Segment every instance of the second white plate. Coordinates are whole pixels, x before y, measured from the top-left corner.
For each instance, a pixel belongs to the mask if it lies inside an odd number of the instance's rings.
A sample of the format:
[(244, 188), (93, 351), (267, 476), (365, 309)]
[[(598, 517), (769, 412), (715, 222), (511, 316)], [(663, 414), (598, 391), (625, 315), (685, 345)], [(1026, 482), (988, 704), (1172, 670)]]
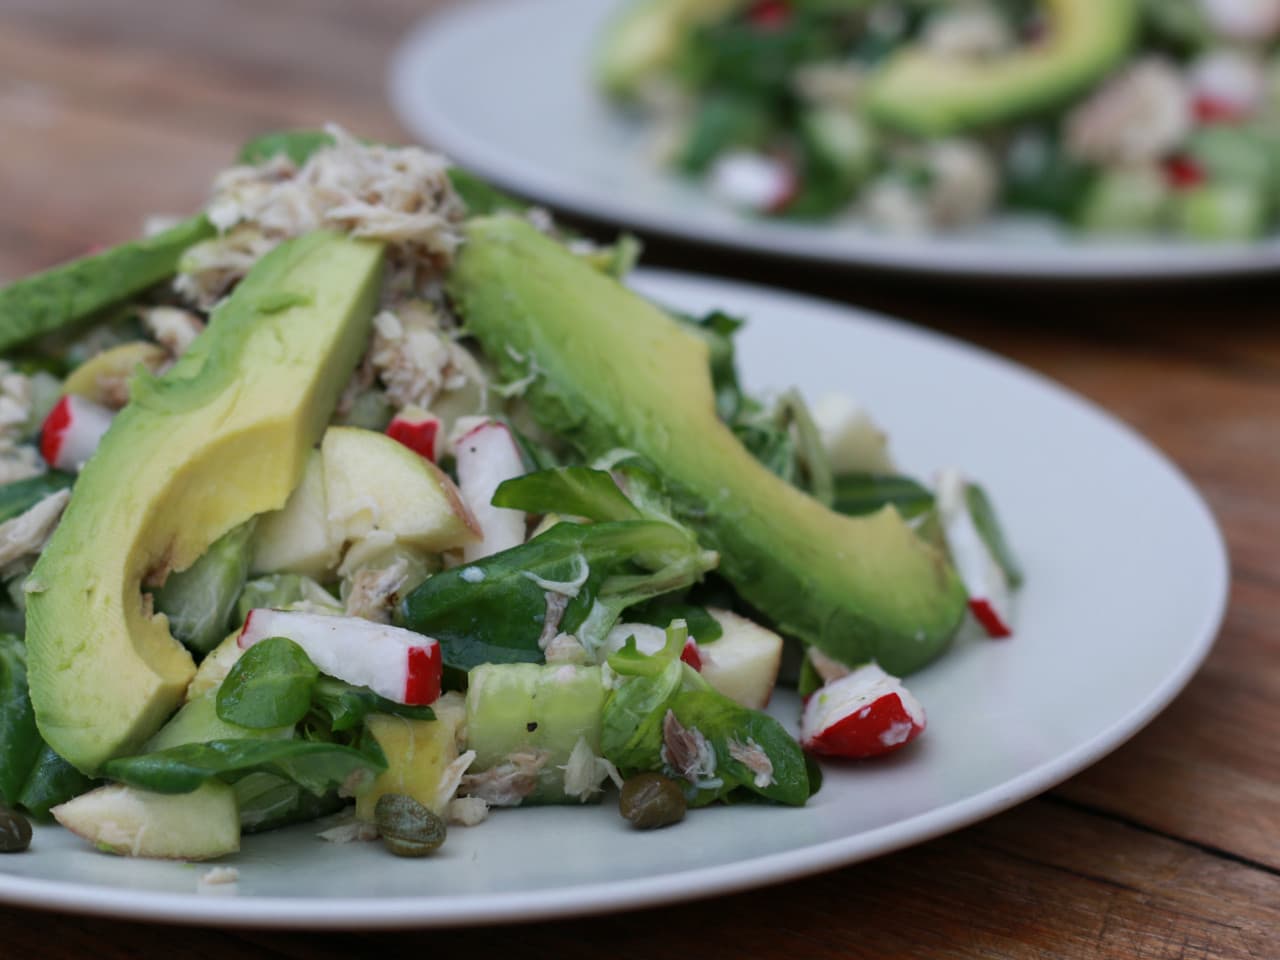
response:
[(612, 110), (592, 88), (590, 62), (601, 28), (619, 0), (469, 0), (423, 21), (407, 38), (389, 69), (390, 98), (402, 121), (413, 134), (499, 185), (554, 207), (632, 229), (767, 254), (850, 265), (982, 277), (1089, 279), (1179, 278), (1268, 272), (1280, 269), (1280, 235), (1252, 245), (1207, 245), (1166, 241), (1083, 241), (1038, 220), (1006, 218), (964, 233), (896, 238), (850, 222), (799, 224), (745, 218), (652, 163), (643, 128)]
[[(964, 641), (908, 682), (927, 708), (930, 727), (920, 740), (884, 762), (828, 767), (825, 786), (800, 809), (745, 805), (696, 811), (680, 826), (648, 834), (628, 830), (612, 802), (596, 807), (500, 811), (479, 828), (454, 830), (440, 855), (424, 861), (397, 860), (375, 844), (329, 845), (318, 840), (314, 823), (246, 839), (242, 853), (225, 861), (241, 871), (237, 897), (197, 895), (202, 866), (111, 858), (57, 828), (40, 827), (27, 854), (0, 857), (0, 902), (140, 919), (306, 928), (435, 926), (537, 919), (681, 901), (792, 878), (864, 859), (933, 837), (1004, 809), (1056, 784), (1119, 745), (1157, 714), (1183, 686), (1208, 652), (1221, 618), (1227, 589), (1226, 552), (1212, 517), (1185, 478), (1142, 439), (1086, 402), (1029, 371), (957, 342), (832, 303), (710, 279), (642, 270), (637, 286), (660, 301), (691, 312), (720, 307), (751, 319), (738, 344), (745, 379), (752, 390), (800, 385), (811, 399), (830, 389), (856, 393), (890, 431), (894, 450), (907, 472), (926, 477), (939, 465), (960, 464), (989, 488), (1030, 577), (1018, 600), (1016, 637), (1006, 641)], [(784, 692), (771, 707), (794, 730), (799, 703)]]

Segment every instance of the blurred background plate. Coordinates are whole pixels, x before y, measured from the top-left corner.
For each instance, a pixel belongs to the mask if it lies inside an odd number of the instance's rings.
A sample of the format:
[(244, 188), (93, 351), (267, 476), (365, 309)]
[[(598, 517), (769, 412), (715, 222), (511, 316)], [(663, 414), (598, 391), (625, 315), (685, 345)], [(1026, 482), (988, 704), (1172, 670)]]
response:
[(392, 62), (389, 79), (391, 100), (403, 124), (419, 138), (504, 187), (558, 209), (638, 231), (765, 254), (839, 264), (965, 276), (1061, 279), (1146, 279), (1227, 276), (1280, 270), (1280, 235), (1251, 245), (1209, 245), (1171, 241), (1077, 240), (1045, 221), (1004, 216), (982, 227), (944, 236), (892, 237), (849, 222), (809, 225), (748, 219), (655, 165), (643, 126), (614, 112), (593, 88), (589, 64), (603, 24), (619, 6), (617, 0), (473, 0), (422, 21), (409, 35)]
[[(908, 472), (925, 477), (941, 465), (961, 464), (991, 491), (1029, 578), (1017, 599), (1016, 636), (1006, 642), (964, 637), (945, 656), (909, 680), (930, 715), (928, 731), (918, 742), (883, 762), (828, 767), (824, 786), (806, 807), (794, 809), (747, 804), (696, 811), (679, 827), (647, 833), (627, 829), (611, 801), (596, 807), (500, 811), (476, 829), (453, 829), (441, 854), (426, 861), (396, 859), (376, 844), (331, 845), (318, 841), (316, 823), (246, 838), (242, 853), (219, 862), (239, 868), (238, 896), (200, 896), (195, 890), (207, 866), (106, 857), (59, 828), (39, 827), (30, 853), (0, 858), (0, 902), (148, 920), (306, 928), (377, 928), (511, 922), (677, 903), (816, 873), (926, 840), (1006, 809), (1059, 783), (1123, 743), (1170, 703), (1207, 655), (1222, 617), (1228, 578), (1224, 546), (1212, 516), (1186, 478), (1137, 434), (1079, 397), (1028, 370), (953, 340), (837, 304), (725, 281), (641, 270), (636, 285), (656, 300), (693, 313), (719, 307), (750, 319), (737, 346), (747, 388), (755, 391), (801, 385), (810, 400), (829, 390), (854, 391), (890, 433), (894, 454)], [(794, 731), (799, 703), (792, 691), (779, 691), (770, 709)]]

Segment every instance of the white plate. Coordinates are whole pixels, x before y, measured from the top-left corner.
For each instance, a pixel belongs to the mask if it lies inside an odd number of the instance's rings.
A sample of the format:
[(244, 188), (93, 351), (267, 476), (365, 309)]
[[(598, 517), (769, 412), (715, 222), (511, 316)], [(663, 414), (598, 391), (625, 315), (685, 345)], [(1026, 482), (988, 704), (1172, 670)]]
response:
[[(909, 682), (928, 710), (929, 730), (917, 743), (885, 762), (829, 769), (825, 786), (805, 809), (746, 806), (697, 810), (677, 828), (646, 834), (627, 829), (612, 803), (592, 808), (547, 808), (500, 812), (480, 828), (453, 830), (441, 856), (425, 861), (396, 860), (375, 844), (332, 846), (317, 840), (314, 824), (246, 839), (242, 854), (225, 861), (241, 870), (238, 897), (196, 896), (202, 866), (125, 860), (99, 854), (58, 828), (39, 828), (29, 854), (0, 857), (0, 901), (126, 917), (190, 922), (309, 927), (423, 926), (520, 920), (623, 909), (732, 891), (836, 867), (912, 844), (991, 815), (1054, 785), (1119, 745), (1152, 718), (1181, 689), (1209, 650), (1223, 610), (1228, 574), (1223, 544), (1212, 517), (1188, 482), (1142, 439), (1078, 397), (1006, 361), (945, 338), (835, 304), (725, 282), (643, 270), (637, 284), (658, 300), (693, 311), (719, 306), (752, 319), (740, 339), (741, 365), (753, 390), (802, 384), (810, 399), (829, 389), (853, 390), (887, 426), (904, 467), (923, 476), (945, 464), (962, 464), (989, 487), (1030, 575), (1017, 610), (1017, 636), (1009, 641), (966, 640)], [(792, 726), (798, 705), (794, 696), (778, 696), (773, 710)]]
[(390, 97), (403, 123), (414, 134), (495, 183), (555, 207), (633, 229), (768, 254), (852, 265), (972, 276), (1046, 278), (1167, 278), (1255, 273), (1280, 269), (1280, 235), (1254, 245), (1207, 245), (1172, 242), (1079, 241), (1041, 220), (1008, 218), (962, 234), (916, 238), (891, 237), (852, 223), (804, 225), (746, 219), (653, 164), (642, 126), (613, 112), (591, 87), (589, 60), (602, 24), (619, 3), (612, 0), (470, 0), (422, 22), (407, 38), (390, 69)]

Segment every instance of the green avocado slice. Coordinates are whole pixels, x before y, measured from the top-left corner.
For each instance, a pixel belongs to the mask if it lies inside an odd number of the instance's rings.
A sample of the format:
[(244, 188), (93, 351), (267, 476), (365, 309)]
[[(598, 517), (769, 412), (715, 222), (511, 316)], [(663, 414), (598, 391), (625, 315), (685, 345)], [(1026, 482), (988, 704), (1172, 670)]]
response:
[(1002, 56), (977, 60), (943, 56), (920, 47), (910, 47), (894, 55), (873, 78), (866, 105), (874, 119), (888, 126), (924, 137), (945, 136), (1018, 119), (1052, 108), (1093, 84), (1123, 59), (1135, 42), (1139, 23), (1139, 0), (1043, 0), (1048, 27), (1044, 40)]
[(182, 254), (191, 246), (215, 235), (214, 227), (202, 213), (156, 235), (75, 260), (0, 288), (0, 351), (4, 350), (87, 317), (100, 310), (138, 293), (172, 275)]
[(383, 245), (319, 232), (283, 244), (259, 261), (213, 317), (208, 328), (164, 377), (147, 383), (118, 416), (80, 475), (65, 514), (27, 582), (28, 679), (38, 725), (49, 746), (81, 771), (92, 774), (113, 757), (136, 751), (176, 708), (195, 670), (191, 657), (170, 632), (166, 616), (154, 613), (141, 585), (158, 586), (170, 572), (188, 569), (218, 538), (255, 515), (282, 507), (301, 477), (308, 453), (321, 435), (339, 395), (366, 346), (383, 273)]
[(619, 447), (639, 452), (660, 470), (684, 518), (721, 557), (721, 570), (739, 592), (786, 631), (851, 665), (873, 659), (897, 675), (917, 669), (941, 652), (963, 618), (966, 595), (943, 553), (916, 536), (893, 508), (856, 518), (838, 515), (760, 466), (717, 416), (706, 344), (657, 307), (587, 265), (520, 219), (498, 216), (470, 221), (465, 244), (450, 276), (449, 290), (468, 327), (510, 380), (533, 375), (526, 396), (539, 423), (591, 456)]

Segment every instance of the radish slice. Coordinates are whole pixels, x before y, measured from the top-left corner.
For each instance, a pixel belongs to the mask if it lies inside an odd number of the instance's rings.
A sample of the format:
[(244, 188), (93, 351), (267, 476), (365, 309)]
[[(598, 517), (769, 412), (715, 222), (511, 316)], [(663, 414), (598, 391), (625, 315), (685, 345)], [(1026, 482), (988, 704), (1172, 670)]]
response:
[(1008, 579), (997, 560), (979, 534), (966, 501), (967, 479), (956, 469), (947, 469), (940, 472), (936, 486), (937, 503), (952, 561), (968, 594), (970, 612), (991, 638), (1002, 638), (1012, 636), (1011, 595)]
[(441, 420), (433, 414), (417, 406), (410, 405), (401, 409), (393, 418), (386, 429), (386, 434), (420, 455), (433, 462), (437, 462), (437, 445), (441, 427)]
[(491, 502), (495, 491), (503, 481), (523, 475), (525, 471), (523, 461), (513, 436), (505, 425), (492, 420), (486, 420), (458, 438), (454, 445), (459, 487), (463, 500), (481, 527), (481, 540), (464, 545), (464, 561), (470, 562), (522, 544), (525, 539), (527, 517), (523, 511), (494, 507)]
[(442, 654), (437, 640), (404, 629), (354, 617), (332, 616), (254, 608), (249, 612), (238, 638), (238, 645), (244, 650), (269, 637), (285, 637), (300, 645), (321, 672), (358, 686), (366, 686), (387, 699), (410, 705), (428, 705), (440, 696), (442, 677)]
[(696, 671), (701, 672), (703, 664), (698, 645), (693, 638), (687, 639), (681, 652), (680, 659)]
[(1228, 123), (1240, 121), (1255, 113), (1266, 93), (1266, 76), (1263, 68), (1256, 58), (1236, 50), (1223, 49), (1204, 54), (1189, 67), (1188, 78), (1195, 115), (1201, 123)]
[(745, 151), (733, 151), (723, 155), (716, 161), (709, 174), (709, 186), (711, 193), (732, 206), (756, 212), (780, 212), (795, 197), (799, 186), (795, 171), (784, 161), (767, 155)]
[(115, 415), (111, 409), (74, 394), (64, 394), (46, 417), (41, 432), (40, 451), (45, 460), (55, 469), (78, 472), (93, 454)]
[(825, 685), (807, 699), (801, 719), (801, 744), (805, 750), (822, 755), (852, 759), (865, 759), (883, 755), (899, 749), (925, 730), (926, 718), (923, 707), (898, 679), (887, 674), (875, 664), (869, 664)]

